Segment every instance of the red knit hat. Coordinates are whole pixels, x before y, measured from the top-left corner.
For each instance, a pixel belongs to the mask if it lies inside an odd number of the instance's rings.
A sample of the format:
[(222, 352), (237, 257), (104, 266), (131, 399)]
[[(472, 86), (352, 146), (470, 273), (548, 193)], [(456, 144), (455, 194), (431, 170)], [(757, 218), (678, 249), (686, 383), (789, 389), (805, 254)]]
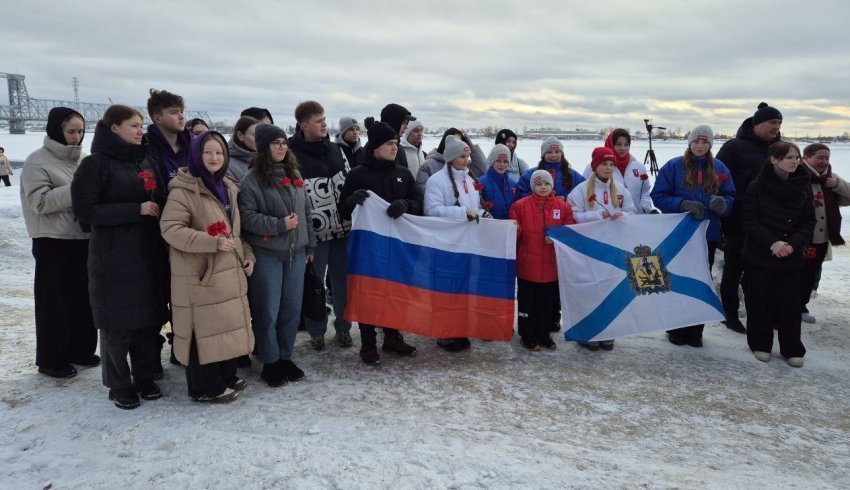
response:
[(591, 168), (595, 171), (598, 166), (602, 163), (606, 161), (615, 162), (615, 154), (613, 150), (609, 148), (605, 147), (596, 147), (592, 153)]

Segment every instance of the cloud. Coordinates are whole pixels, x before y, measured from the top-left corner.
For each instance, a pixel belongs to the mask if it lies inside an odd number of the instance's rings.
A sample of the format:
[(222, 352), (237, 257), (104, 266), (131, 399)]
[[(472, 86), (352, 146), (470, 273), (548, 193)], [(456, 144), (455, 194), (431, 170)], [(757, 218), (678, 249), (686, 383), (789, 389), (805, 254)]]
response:
[(245, 106), (267, 106), (282, 125), (291, 124), (295, 104), (312, 98), (323, 103), (332, 122), (343, 116), (377, 116), (386, 102), (402, 103), (430, 127), (452, 126), (565, 127), (642, 127), (645, 116), (662, 126), (688, 128), (707, 122), (719, 131), (733, 132), (762, 99), (784, 111), (786, 132), (836, 133), (850, 130), (849, 62), (844, 33), (850, 10), (845, 2), (830, 0), (813, 5), (789, 0), (742, 2), (719, 0), (706, 5), (666, 0), (650, 2), (613, 1), (593, 2), (556, 1), (514, 2), (432, 2), (394, 3), (371, 0), (352, 2), (169, 2), (158, 0), (137, 4), (89, 0), (61, 3), (36, 0), (22, 3), (4, 13), (1, 71), (26, 74), (30, 96), (48, 99), (72, 99), (70, 78), (79, 77), (81, 101), (144, 104), (148, 88), (164, 88), (183, 95), (190, 109), (206, 110), (216, 120), (234, 121)]

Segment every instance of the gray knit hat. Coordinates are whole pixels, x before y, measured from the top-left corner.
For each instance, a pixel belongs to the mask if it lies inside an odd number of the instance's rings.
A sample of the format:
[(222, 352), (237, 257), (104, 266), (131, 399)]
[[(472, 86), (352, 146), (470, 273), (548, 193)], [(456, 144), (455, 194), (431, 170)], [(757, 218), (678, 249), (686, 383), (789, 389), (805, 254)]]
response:
[(561, 142), (556, 138), (553, 135), (544, 140), (541, 146), (541, 157), (543, 157), (547, 151), (554, 149), (559, 149), (563, 154), (563, 146)]
[(542, 169), (538, 169), (533, 172), (531, 176), (530, 182), (532, 186), (541, 180), (550, 184), (550, 186), (554, 187), (554, 183), (553, 178), (550, 172), (546, 170)]
[(471, 154), (471, 149), (467, 144), (455, 136), (451, 135), (446, 138), (443, 154), (446, 164), (450, 163), (457, 158), (462, 156)]
[(360, 125), (357, 120), (351, 117), (342, 117), (339, 121), (339, 135), (344, 136), (347, 131), (355, 127), (361, 129)]
[(279, 127), (271, 124), (259, 123), (255, 129), (255, 140), (257, 151), (267, 151), (271, 143), (278, 138), (288, 139), (286, 133)]
[(492, 166), (495, 161), (500, 158), (504, 158), (510, 162), (511, 158), (511, 154), (509, 149), (505, 145), (501, 144), (496, 144), (490, 152), (487, 158), (487, 162), (488, 166)]
[(708, 141), (710, 148), (713, 144), (714, 134), (712, 129), (706, 125), (700, 125), (691, 130), (688, 137), (688, 147), (695, 141), (702, 138)]

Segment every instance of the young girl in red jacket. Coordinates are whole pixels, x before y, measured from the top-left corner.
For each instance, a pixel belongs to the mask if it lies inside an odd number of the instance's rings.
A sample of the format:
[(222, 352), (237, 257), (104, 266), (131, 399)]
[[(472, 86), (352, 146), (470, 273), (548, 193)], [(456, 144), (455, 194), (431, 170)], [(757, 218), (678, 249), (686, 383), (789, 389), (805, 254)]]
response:
[(552, 240), (546, 236), (546, 231), (552, 227), (575, 223), (570, 205), (553, 195), (554, 183), (551, 174), (545, 170), (537, 170), (530, 176), (532, 194), (514, 203), (510, 209), (509, 218), (518, 222), (517, 253), (516, 267), (518, 282), (518, 328), (522, 345), (531, 351), (539, 351), (542, 346), (553, 351), (557, 346), (551, 337), (551, 327), (556, 320), (559, 312), (559, 289), (554, 247)]

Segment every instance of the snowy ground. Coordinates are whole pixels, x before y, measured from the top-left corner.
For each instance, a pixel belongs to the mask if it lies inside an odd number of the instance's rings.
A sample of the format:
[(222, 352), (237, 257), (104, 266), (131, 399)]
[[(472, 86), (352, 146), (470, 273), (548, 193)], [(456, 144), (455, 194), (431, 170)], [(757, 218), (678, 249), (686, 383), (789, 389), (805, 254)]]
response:
[(80, 370), (78, 377), (61, 382), (36, 374), (32, 286), (33, 263), (20, 209), (16, 174), (13, 188), (0, 187), (0, 408), (0, 488), (108, 488), (240, 488), (767, 488), (771, 487), (846, 488), (850, 479), (850, 328), (850, 303), (844, 286), (850, 282), (850, 248), (840, 248), (826, 268), (817, 297), (810, 306), (819, 323), (804, 326), (803, 340), (808, 349), (805, 368), (795, 370), (776, 357), (767, 365), (754, 360), (743, 337), (718, 324), (706, 327), (705, 348), (675, 347), (658, 334), (620, 340), (612, 353), (592, 353), (561, 341), (556, 352), (530, 353), (513, 343), (474, 342), (470, 352), (448, 355), (427, 338), (407, 336), (420, 349), (417, 358), (402, 359), (386, 355), (383, 368), (367, 367), (358, 361), (357, 348), (343, 350), (331, 345), (323, 352), (310, 351), (305, 334), (299, 333), (294, 360), (307, 372), (306, 380), (277, 389), (267, 388), (255, 369), (244, 373), (251, 386), (230, 406), (204, 406), (188, 400), (183, 370), (164, 361), (166, 376), (160, 384), (165, 396), (131, 411), (118, 410), (108, 399), (97, 368)]

